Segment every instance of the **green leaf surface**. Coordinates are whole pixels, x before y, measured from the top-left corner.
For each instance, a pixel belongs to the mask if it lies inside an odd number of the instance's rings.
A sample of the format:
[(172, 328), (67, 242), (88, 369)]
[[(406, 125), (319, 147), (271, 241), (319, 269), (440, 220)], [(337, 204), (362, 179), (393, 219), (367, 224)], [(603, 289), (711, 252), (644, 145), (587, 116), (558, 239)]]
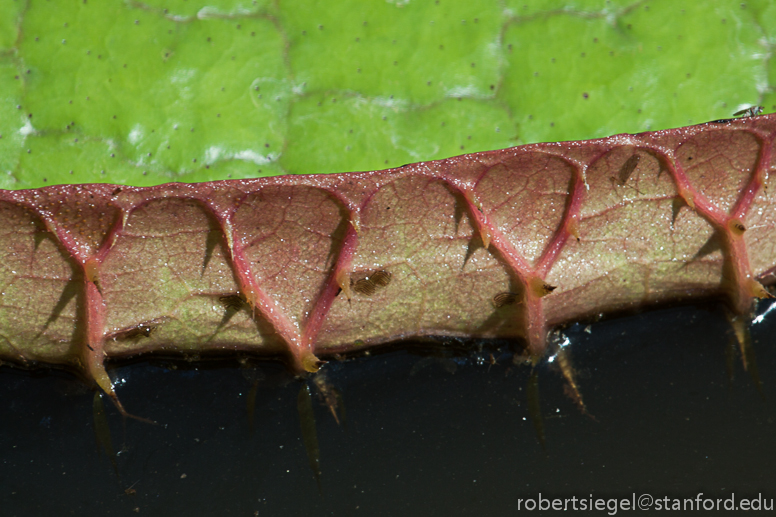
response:
[(771, 2), (613, 1), (454, 2), (447, 0), (405, 0), (320, 3), (309, 0), (293, 2), (221, 1), (73, 2), (1, 0), (0, 15), (0, 189), (30, 188), (59, 183), (111, 182), (138, 185), (273, 175), (368, 170), (533, 142), (589, 138), (685, 125), (729, 116), (742, 107), (762, 103), (768, 112), (776, 109), (774, 64), (769, 60), (776, 37), (776, 7)]

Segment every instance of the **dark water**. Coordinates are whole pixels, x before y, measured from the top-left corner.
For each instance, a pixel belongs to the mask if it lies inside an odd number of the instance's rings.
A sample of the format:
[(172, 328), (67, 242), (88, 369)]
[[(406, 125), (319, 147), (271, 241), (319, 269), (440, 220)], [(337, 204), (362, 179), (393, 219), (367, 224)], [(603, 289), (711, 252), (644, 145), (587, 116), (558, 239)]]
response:
[[(113, 370), (121, 400), (130, 411), (160, 422), (159, 427), (122, 419), (106, 400), (114, 449), (125, 449), (117, 456), (117, 476), (107, 455), (100, 453), (93, 428), (93, 393), (64, 373), (37, 375), (0, 368), (0, 513), (4, 516), (59, 515), (515, 515), (520, 499), (544, 497), (627, 498), (647, 492), (656, 498), (695, 498), (699, 491), (709, 498), (776, 496), (776, 316), (752, 326), (762, 386), (762, 397), (736, 356), (734, 379), (727, 380), (725, 348), (731, 336), (721, 311), (679, 307), (595, 324), (589, 334), (579, 324), (566, 330), (585, 401), (594, 419), (581, 413), (563, 391), (564, 380), (550, 364), (539, 365), (539, 384), (546, 437), (546, 451), (539, 444), (530, 418), (525, 395), (530, 369), (513, 365), (507, 356), (492, 365), (487, 352), (453, 360), (428, 359), (401, 351), (327, 366), (329, 381), (343, 394), (347, 412), (346, 427), (339, 427), (323, 404), (315, 402), (322, 475), (320, 494), (302, 443), (297, 405), (300, 382), (289, 379), (280, 366), (270, 364), (256, 371), (230, 367), (175, 371), (154, 364), (136, 364)], [(254, 381), (259, 381), (252, 433), (245, 403)]]

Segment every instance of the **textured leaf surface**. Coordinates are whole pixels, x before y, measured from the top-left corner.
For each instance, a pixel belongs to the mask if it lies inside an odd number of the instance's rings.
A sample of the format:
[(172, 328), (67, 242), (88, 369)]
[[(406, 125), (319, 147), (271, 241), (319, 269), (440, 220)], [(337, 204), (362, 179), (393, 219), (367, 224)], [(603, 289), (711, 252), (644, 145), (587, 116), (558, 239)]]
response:
[(592, 0), (485, 3), (412, 1), (322, 4), (318, 2), (178, 1), (58, 3), (0, 1), (0, 188), (27, 188), (62, 183), (108, 182), (139, 185), (300, 173), (370, 170), (531, 142), (602, 137), (611, 134), (674, 127), (726, 117), (741, 107), (758, 103), (773, 111), (774, 64), (768, 57), (774, 44), (776, 12), (772, 2), (639, 2)]
[(531, 145), (422, 163), (382, 171), (336, 175), (282, 177), (141, 188), (99, 184), (0, 192), (3, 213), (2, 318), (2, 356), (18, 362), (36, 361), (81, 364), (108, 393), (112, 390), (103, 365), (105, 356), (122, 357), (151, 351), (192, 354), (232, 351), (287, 355), (295, 370), (316, 371), (318, 357), (411, 337), (427, 336), (522, 339), (535, 356), (543, 353), (547, 328), (565, 321), (662, 302), (723, 295), (735, 313), (747, 314), (754, 298), (767, 295), (759, 282), (773, 282), (774, 208), (767, 182), (773, 163), (776, 116), (771, 115), (584, 142)]

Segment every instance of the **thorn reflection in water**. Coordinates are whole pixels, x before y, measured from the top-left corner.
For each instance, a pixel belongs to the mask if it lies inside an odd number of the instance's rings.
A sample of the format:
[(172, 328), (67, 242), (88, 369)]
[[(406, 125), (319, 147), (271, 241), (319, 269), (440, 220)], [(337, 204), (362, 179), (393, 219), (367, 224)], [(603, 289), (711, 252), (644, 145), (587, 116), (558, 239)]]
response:
[(320, 454), (311, 394), (308, 384), (305, 382), (301, 385), (297, 400), (297, 408), (300, 420), (302, 439), (308, 458), (310, 467), (313, 472), (318, 487), (319, 493), (322, 492), (321, 481)]
[(728, 380), (728, 386), (732, 387), (735, 372), (734, 363), (736, 352), (735, 348), (736, 346), (735, 339), (731, 336), (728, 340), (725, 349), (725, 354), (726, 372)]
[(410, 371), (410, 376), (414, 376), (422, 370), (430, 366), (438, 365), (440, 367), (446, 372), (452, 375), (456, 373), (458, 365), (454, 359), (447, 357), (430, 356), (419, 359), (413, 366)]
[(538, 384), (538, 371), (533, 369), (528, 381), (526, 396), (527, 394), (529, 414), (535, 429), (536, 435), (542, 449), (546, 450), (545, 434), (543, 420), (541, 413), (539, 389)]
[(751, 341), (751, 335), (748, 321), (745, 317), (733, 314), (728, 310), (726, 313), (731, 326), (741, 354), (744, 369), (749, 372), (753, 382), (761, 396), (764, 396), (758, 371), (753, 347)]
[(254, 431), (254, 424), (255, 404), (258, 391), (259, 383), (258, 379), (253, 382), (253, 383), (247, 395), (246, 400), (246, 404), (249, 427), (250, 434), (252, 435)]
[(117, 476), (119, 476), (118, 471), (116, 456), (113, 450), (110, 430), (104, 405), (102, 399), (102, 392), (96, 391), (93, 400), (93, 427), (97, 443), (98, 451), (104, 451), (110, 461)]
[(346, 427), (346, 421), (344, 401), (341, 392), (334, 387), (328, 380), (324, 372), (320, 370), (312, 377), (312, 381), (316, 388), (319, 396), (328, 408), (338, 425)]
[(260, 383), (266, 378), (261, 369), (254, 367), (247, 358), (242, 358), (240, 361), (242, 377), (249, 382), (251, 386), (246, 396), (246, 409), (250, 434), (252, 435), (254, 431), (254, 420), (256, 400)]
[(559, 337), (563, 340), (556, 344), (557, 349), (554, 355), (548, 358), (548, 362), (557, 364), (560, 369), (562, 374), (566, 381), (566, 385), (564, 387), (564, 391), (567, 396), (576, 403), (580, 410), (585, 414), (592, 417), (588, 412), (585, 404), (576, 378), (577, 374), (572, 364), (569, 349), (570, 341), (567, 336), (560, 334)]

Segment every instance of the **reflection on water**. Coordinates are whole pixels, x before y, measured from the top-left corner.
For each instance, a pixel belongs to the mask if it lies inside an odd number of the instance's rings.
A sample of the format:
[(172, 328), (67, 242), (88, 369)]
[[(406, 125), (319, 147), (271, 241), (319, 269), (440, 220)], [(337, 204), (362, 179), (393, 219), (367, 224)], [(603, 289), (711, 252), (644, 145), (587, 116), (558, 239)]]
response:
[[(130, 420), (124, 423), (110, 404), (104, 408), (108, 420), (99, 422), (100, 443), (95, 438), (94, 395), (66, 373), (25, 373), (4, 367), (0, 371), (0, 504), (4, 515), (118, 514), (269, 515), (323, 514), (422, 515), (481, 513), (509, 514), (520, 497), (555, 496), (629, 496), (635, 490), (660, 495), (756, 496), (773, 497), (772, 466), (776, 461), (776, 337), (776, 319), (764, 303), (751, 333), (763, 388), (763, 400), (738, 358), (732, 363), (733, 381), (727, 379), (725, 353), (732, 336), (722, 310), (685, 308), (657, 311), (635, 317), (564, 329), (579, 389), (593, 420), (584, 414), (566, 393), (568, 383), (556, 361), (539, 363), (534, 370), (546, 448), (539, 446), (529, 408), (530, 366), (516, 365), (504, 349), (433, 359), (399, 351), (325, 366), (327, 397), (313, 388), (309, 397), (318, 442), (321, 493), (309, 464), (297, 411), (301, 383), (272, 362), (256, 368), (169, 369), (159, 364), (135, 364), (113, 370), (120, 396), (128, 410), (161, 423), (157, 427)], [(347, 427), (339, 426), (332, 416), (331, 400), (347, 404)], [(104, 436), (111, 436), (118, 476), (105, 452)]]

